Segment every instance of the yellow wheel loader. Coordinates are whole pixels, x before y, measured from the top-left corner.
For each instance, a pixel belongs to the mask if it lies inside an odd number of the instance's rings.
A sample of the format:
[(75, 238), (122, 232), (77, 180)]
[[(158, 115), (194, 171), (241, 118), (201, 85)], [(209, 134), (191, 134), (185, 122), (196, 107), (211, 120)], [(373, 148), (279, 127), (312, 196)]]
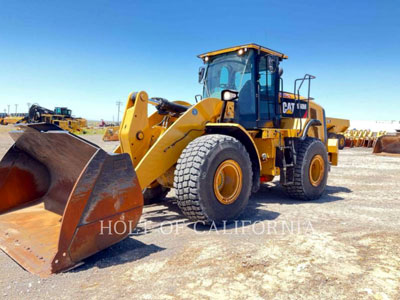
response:
[[(184, 101), (171, 101), (158, 97), (150, 97), (143, 91), (129, 95), (119, 133), (120, 144), (113, 154), (108, 154), (94, 144), (50, 124), (30, 124), (10, 134), (16, 142), (0, 162), (0, 247), (26, 269), (42, 276), (66, 270), (77, 265), (85, 258), (125, 238), (136, 225), (140, 217), (145, 197), (150, 202), (165, 196), (169, 189), (174, 188), (180, 210), (191, 220), (209, 224), (235, 220), (244, 210), (252, 193), (258, 190), (261, 183), (271, 181), (277, 176), (289, 196), (301, 200), (317, 200), (325, 191), (329, 167), (338, 163), (338, 139), (328, 139), (324, 109), (313, 101), (310, 95), (310, 84), (314, 76), (308, 75), (295, 81), (293, 94), (283, 90), (282, 70), (278, 67), (286, 55), (255, 44), (249, 44), (206, 53), (199, 56), (205, 64), (199, 71), (199, 82), (203, 84), (203, 95), (196, 97), (196, 103), (192, 105)], [(308, 87), (308, 97), (300, 97), (301, 87)], [(156, 106), (156, 111), (148, 116), (148, 104)]]

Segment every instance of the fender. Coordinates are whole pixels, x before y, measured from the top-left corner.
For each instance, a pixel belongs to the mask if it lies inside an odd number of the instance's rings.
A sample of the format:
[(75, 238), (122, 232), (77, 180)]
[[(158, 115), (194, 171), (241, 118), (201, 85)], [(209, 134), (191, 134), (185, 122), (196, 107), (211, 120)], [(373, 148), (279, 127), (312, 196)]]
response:
[(301, 139), (302, 140), (306, 139), (307, 135), (308, 137), (308, 132), (311, 126), (320, 126), (323, 124), (318, 120), (314, 119), (310, 119), (310, 120), (306, 125), (304, 129), (302, 134)]
[(260, 156), (258, 150), (254, 141), (250, 134), (241, 125), (233, 123), (207, 123), (206, 128), (206, 134), (223, 134), (231, 136), (239, 140), (245, 147), (249, 155), (252, 162), (253, 176), (253, 182), (252, 193), (257, 192), (260, 186), (260, 175), (261, 165)]

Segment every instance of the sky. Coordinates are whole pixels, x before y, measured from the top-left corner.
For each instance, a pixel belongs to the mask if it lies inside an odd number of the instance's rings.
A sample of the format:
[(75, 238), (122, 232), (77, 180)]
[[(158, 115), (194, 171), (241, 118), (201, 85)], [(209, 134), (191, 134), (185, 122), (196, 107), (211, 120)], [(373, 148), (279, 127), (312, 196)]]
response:
[(294, 80), (308, 73), (316, 76), (311, 88), (311, 95), (325, 108), (327, 116), (363, 120), (400, 120), (400, 1), (324, 1), (266, 1), (198, 1), (110, 0), (82, 1), (0, 0), (0, 113), (10, 105), (10, 112), (15, 112), (15, 104), (18, 104), (18, 112), (27, 112), (27, 103), (36, 103), (51, 109), (57, 106), (68, 106), (74, 114), (92, 120), (117, 120), (117, 100), (125, 103), (129, 92), (144, 90), (152, 97), (158, 96), (173, 100), (183, 100), (194, 103), (194, 96), (201, 93), (202, 88), (197, 81), (197, 73), (202, 61), (195, 56), (208, 51), (253, 42), (287, 54), (289, 58), (282, 63), (285, 90), (292, 91)]

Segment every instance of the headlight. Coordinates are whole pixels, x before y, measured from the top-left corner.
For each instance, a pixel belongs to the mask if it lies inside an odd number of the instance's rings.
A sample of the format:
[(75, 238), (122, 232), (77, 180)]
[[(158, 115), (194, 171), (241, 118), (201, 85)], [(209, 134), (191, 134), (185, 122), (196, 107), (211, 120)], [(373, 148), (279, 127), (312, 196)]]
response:
[(226, 101), (233, 101), (238, 99), (238, 92), (234, 90), (223, 90), (221, 93), (221, 100)]

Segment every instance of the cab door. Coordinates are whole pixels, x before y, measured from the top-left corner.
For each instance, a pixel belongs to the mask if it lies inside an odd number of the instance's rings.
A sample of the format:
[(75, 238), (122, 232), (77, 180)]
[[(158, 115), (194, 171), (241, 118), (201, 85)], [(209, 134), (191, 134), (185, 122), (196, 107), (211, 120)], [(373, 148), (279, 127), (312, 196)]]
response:
[(258, 60), (257, 69), (258, 74), (257, 87), (258, 115), (257, 123), (258, 127), (269, 127), (276, 126), (280, 119), (280, 112), (278, 100), (279, 94), (279, 70), (278, 72), (279, 61), (277, 57), (270, 55), (260, 55)]

